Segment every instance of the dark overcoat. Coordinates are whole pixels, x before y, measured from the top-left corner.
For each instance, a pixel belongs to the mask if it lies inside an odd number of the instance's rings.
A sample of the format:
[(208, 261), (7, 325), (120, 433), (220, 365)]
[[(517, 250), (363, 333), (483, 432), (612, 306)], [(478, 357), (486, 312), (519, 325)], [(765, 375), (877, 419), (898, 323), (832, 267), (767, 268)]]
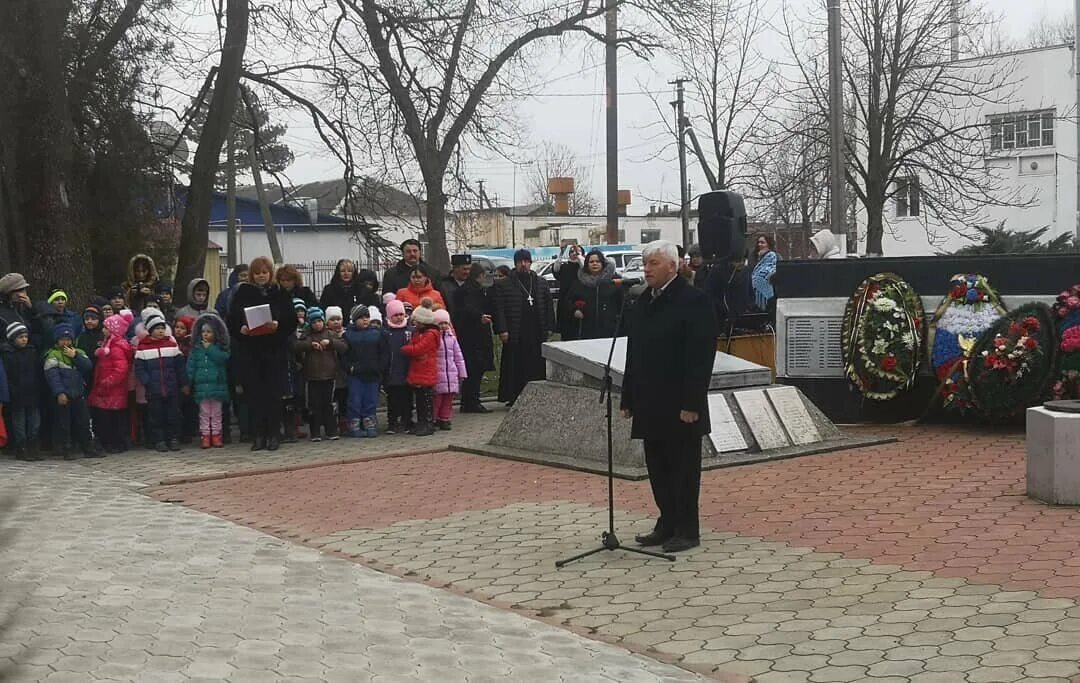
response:
[(482, 323), (482, 316), (488, 314), (492, 307), (486, 290), (477, 282), (469, 280), (459, 287), (453, 296), (452, 320), (462, 351), (468, 365), (470, 374), (477, 372), (481, 373), (494, 369), (493, 340), (491, 325)]
[[(685, 278), (677, 276), (654, 301), (651, 288), (646, 289), (630, 310), (633, 321), (629, 337), (620, 407), (633, 412), (632, 439), (668, 439), (678, 430), (690, 430), (701, 437), (710, 431), (707, 396), (716, 349), (717, 323), (714, 308), (707, 294), (693, 287)], [(695, 424), (684, 424), (679, 418), (681, 411), (697, 412), (700, 418)]]
[(524, 293), (529, 292), (534, 300), (534, 304), (540, 311), (541, 341), (545, 341), (554, 329), (554, 309), (549, 289), (546, 281), (530, 271), (527, 278), (529, 285), (519, 284), (516, 271), (490, 288), (489, 295), (493, 297), (495, 306), (494, 330), (496, 334), (509, 333), (508, 344), (514, 344), (520, 341), (521, 323), (523, 309), (527, 304)]
[[(250, 385), (285, 395), (289, 387), (289, 368), (292, 342), (295, 337), (297, 320), (290, 296), (275, 284), (264, 289), (250, 283), (242, 283), (235, 292), (229, 305), (227, 324), (234, 348), (232, 359), (237, 380), (240, 385)], [(265, 304), (270, 306), (272, 319), (279, 323), (276, 332), (259, 336), (243, 336), (240, 331), (246, 323), (244, 309)]]

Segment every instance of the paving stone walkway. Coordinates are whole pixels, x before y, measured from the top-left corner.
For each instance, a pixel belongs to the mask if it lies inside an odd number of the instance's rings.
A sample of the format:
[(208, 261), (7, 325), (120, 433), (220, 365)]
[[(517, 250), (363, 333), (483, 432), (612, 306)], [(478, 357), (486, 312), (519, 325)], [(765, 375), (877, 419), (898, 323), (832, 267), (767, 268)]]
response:
[(193, 510), (152, 500), (135, 490), (131, 481), (73, 463), (20, 463), (0, 460), (0, 680), (7, 682), (120, 680), (155, 681), (451, 681), (698, 681), (700, 676), (547, 624), (419, 584), (403, 581), (352, 562)]
[[(758, 682), (867, 680), (896, 682), (1069, 681), (1080, 673), (1080, 510), (1048, 507), (1023, 496), (1023, 438), (1016, 434), (948, 428), (901, 429), (899, 444), (704, 473), (702, 496), (703, 545), (672, 563), (607, 552), (556, 571), (554, 560), (594, 546), (606, 523), (604, 479), (598, 476), (456, 453), (442, 453), (160, 488), (153, 496), (176, 501), (503, 606), (532, 611), (537, 617), (719, 675), (745, 675)], [(617, 482), (616, 497), (622, 539), (648, 527), (653, 510), (647, 482)]]

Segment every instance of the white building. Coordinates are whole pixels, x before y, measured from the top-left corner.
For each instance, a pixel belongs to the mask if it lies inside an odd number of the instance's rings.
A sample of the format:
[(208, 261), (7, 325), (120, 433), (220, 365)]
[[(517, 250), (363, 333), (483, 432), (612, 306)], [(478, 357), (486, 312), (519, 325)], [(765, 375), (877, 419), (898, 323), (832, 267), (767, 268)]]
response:
[[(1002, 102), (982, 106), (971, 111), (970, 123), (986, 124), (985, 168), (1006, 187), (1031, 200), (1025, 206), (985, 207), (984, 226), (995, 227), (1004, 220), (1006, 229), (1028, 231), (1048, 227), (1043, 239), (1076, 233), (1077, 165), (1076, 87), (1073, 66), (1074, 54), (1071, 44), (1003, 54), (981, 59), (991, 68), (1013, 69), (1008, 92), (988, 95), (987, 100)], [(899, 190), (886, 209), (883, 251), (886, 256), (924, 255), (951, 252), (973, 242), (942, 225), (935, 225), (923, 212), (918, 177)], [(860, 253), (865, 253), (865, 218), (859, 217)]]

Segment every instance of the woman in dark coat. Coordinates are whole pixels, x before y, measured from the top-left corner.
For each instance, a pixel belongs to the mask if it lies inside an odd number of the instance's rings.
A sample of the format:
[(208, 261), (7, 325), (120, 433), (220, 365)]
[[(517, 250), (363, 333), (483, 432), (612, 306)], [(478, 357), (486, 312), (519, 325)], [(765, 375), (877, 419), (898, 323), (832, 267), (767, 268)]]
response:
[[(267, 257), (259, 257), (252, 261), (249, 272), (250, 282), (241, 284), (232, 298), (228, 314), (227, 325), (235, 346), (233, 357), (237, 382), (242, 388), (249, 406), (251, 427), (254, 438), (252, 450), (277, 450), (279, 443), (279, 435), (282, 425), (282, 399), (288, 393), (290, 352), (297, 322), (291, 299), (273, 280), (273, 263)], [(269, 304), (272, 320), (267, 334), (252, 334), (246, 323), (245, 308)]]
[(579, 245), (574, 244), (570, 247), (565, 261), (556, 261), (553, 268), (559, 287), (558, 299), (556, 303), (556, 328), (562, 340), (570, 340), (577, 339), (578, 322), (572, 314), (572, 309), (567, 295), (573, 284), (577, 281), (577, 277), (584, 263), (584, 252)]
[(480, 390), (483, 373), (494, 369), (493, 338), (491, 329), (492, 317), (489, 313), (492, 307), (483, 284), (486, 270), (479, 263), (473, 263), (467, 280), (454, 292), (452, 321), (465, 359), (468, 377), (461, 385), (461, 413), (489, 413), (480, 400)]
[(360, 269), (355, 277), (359, 287), (358, 304), (370, 307), (374, 306), (383, 309), (381, 298), (378, 292), (379, 283), (378, 276), (375, 272), (367, 269)]
[(609, 338), (615, 335), (616, 325), (623, 300), (623, 292), (616, 278), (614, 263), (605, 259), (600, 250), (593, 250), (586, 256), (584, 267), (577, 270), (577, 277), (566, 292), (559, 292), (568, 309), (570, 322), (563, 334), (563, 340)]
[(302, 299), (309, 309), (316, 305), (317, 301), (316, 297), (311, 289), (303, 284), (303, 278), (301, 273), (293, 265), (287, 264), (277, 269), (275, 280), (279, 286), (286, 294), (291, 299)]
[(342, 259), (337, 262), (334, 274), (330, 282), (325, 286), (319, 299), (319, 305), (324, 311), (331, 306), (339, 306), (347, 319), (352, 308), (361, 303), (363, 288), (357, 273), (355, 264), (350, 259)]

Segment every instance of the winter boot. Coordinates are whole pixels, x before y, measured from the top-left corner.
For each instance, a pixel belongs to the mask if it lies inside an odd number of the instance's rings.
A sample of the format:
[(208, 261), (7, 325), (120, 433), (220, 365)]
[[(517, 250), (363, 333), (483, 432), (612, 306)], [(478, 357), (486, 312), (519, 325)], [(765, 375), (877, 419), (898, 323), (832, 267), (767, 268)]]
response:
[(358, 419), (349, 419), (348, 422), (347, 435), (354, 438), (360, 438), (365, 435), (363, 428), (361, 419), (357, 418)]
[(297, 443), (297, 431), (296, 424), (294, 420), (294, 416), (290, 411), (286, 416), (284, 422), (284, 438), (280, 440), (283, 443)]
[(434, 406), (432, 393), (425, 392), (417, 396), (416, 406), (417, 424), (409, 433), (415, 436), (432, 436), (435, 432), (433, 421)]
[(180, 443), (177, 439), (173, 439), (168, 442), (168, 449), (171, 451), (180, 451), (181, 447)]
[(211, 448), (212, 442), (211, 436), (207, 434), (203, 434), (201, 438), (200, 448), (207, 449)]
[(301, 440), (307, 438), (307, 434), (304, 430), (303, 414), (297, 413), (295, 416), (295, 436), (297, 440)]
[(164, 441), (156, 442), (155, 449), (158, 452), (168, 452), (169, 448), (168, 444)]
[(221, 434), (217, 434), (211, 436), (211, 443), (212, 447), (217, 448), (223, 448), (225, 444), (224, 441), (224, 436)]
[(451, 422), (447, 420), (435, 420), (435, 426), (441, 431), (451, 431)]
[(376, 419), (370, 416), (363, 418), (362, 422), (365, 438), (373, 438), (377, 436), (377, 426)]
[(267, 438), (266, 443), (266, 451), (277, 451), (280, 445), (280, 441), (278, 435), (274, 434)]

